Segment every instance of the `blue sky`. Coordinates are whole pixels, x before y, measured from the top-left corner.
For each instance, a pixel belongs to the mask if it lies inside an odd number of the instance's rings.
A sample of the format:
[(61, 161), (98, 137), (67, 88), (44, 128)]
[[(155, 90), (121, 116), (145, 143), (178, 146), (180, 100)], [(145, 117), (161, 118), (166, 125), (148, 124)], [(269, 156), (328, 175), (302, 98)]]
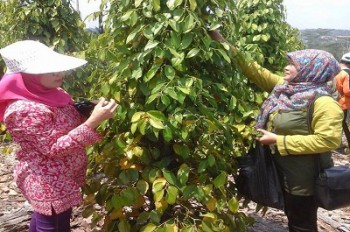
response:
[[(329, 29), (343, 29), (350, 30), (350, 0), (284, 0), (283, 3), (285, 5), (287, 12), (287, 21), (290, 25), (299, 29), (314, 29), (318, 28)], [(90, 13), (97, 9), (99, 5), (100, 0), (79, 0), (80, 9), (83, 18)], [(88, 27), (93, 27), (97, 25), (96, 23), (92, 22), (86, 22)]]

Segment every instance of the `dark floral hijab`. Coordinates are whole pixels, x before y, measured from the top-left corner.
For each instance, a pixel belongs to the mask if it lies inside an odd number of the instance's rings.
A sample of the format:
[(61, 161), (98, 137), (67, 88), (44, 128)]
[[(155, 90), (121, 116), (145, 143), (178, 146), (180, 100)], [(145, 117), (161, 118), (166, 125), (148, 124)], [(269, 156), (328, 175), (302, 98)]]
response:
[(287, 54), (287, 58), (291, 64), (295, 65), (298, 72), (297, 76), (288, 83), (286, 83), (280, 85), (276, 85), (270, 95), (265, 101), (262, 106), (261, 111), (257, 119), (257, 128), (265, 128), (267, 123), (269, 114), (281, 110), (285, 110), (289, 111), (305, 109), (314, 99), (316, 95), (318, 96), (331, 95), (331, 90), (327, 83), (327, 82), (332, 80), (333, 78), (340, 70), (339, 64), (332, 54), (325, 51), (313, 49), (309, 49), (292, 52)]

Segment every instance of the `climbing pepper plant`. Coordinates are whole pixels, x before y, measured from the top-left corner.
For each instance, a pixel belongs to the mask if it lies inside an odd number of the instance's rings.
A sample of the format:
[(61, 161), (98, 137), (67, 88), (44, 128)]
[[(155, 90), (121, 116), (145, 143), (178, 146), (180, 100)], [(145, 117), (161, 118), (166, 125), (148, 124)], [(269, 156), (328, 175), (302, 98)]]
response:
[[(90, 90), (90, 95), (116, 99), (120, 105), (115, 118), (100, 127), (105, 139), (90, 151), (90, 182), (84, 187), (86, 208), (84, 216), (93, 215), (94, 223), (103, 220), (103, 231), (244, 231), (251, 220), (239, 210), (239, 204), (232, 177), (237, 171), (236, 158), (246, 151), (252, 140), (253, 120), (264, 97), (263, 93), (255, 90), (237, 68), (235, 59), (228, 50), (228, 45), (213, 42), (206, 31), (218, 29), (233, 43), (244, 50), (249, 50), (250, 37), (261, 37), (256, 42), (257, 49), (252, 51), (253, 57), (266, 57), (270, 65), (282, 66), (274, 58), (277, 41), (269, 44), (276, 32), (267, 21), (275, 19), (284, 24), (283, 11), (270, 11), (258, 12), (266, 21), (259, 30), (259, 22), (246, 21), (250, 5), (243, 2), (251, 2), (262, 7), (259, 1), (189, 0), (105, 0), (100, 14), (105, 16), (104, 32), (91, 42), (86, 54), (95, 69), (89, 79), (93, 86)], [(281, 36), (279, 53), (292, 49)], [(266, 0), (265, 7), (279, 8), (281, 1)], [(94, 207), (96, 203), (104, 207), (104, 213), (97, 212)], [(247, 28), (253, 28), (247, 36)], [(281, 27), (288, 30), (293, 28)]]

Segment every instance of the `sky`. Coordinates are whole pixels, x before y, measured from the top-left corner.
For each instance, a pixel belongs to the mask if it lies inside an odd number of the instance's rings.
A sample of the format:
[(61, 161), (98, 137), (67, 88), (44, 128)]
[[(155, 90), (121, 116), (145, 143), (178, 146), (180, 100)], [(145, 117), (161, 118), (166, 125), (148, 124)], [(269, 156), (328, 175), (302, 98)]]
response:
[(350, 30), (350, 0), (283, 0), (283, 4), (285, 5), (287, 14), (287, 21), (290, 25), (299, 29), (315, 29), (319, 28), (326, 29), (341, 29)]
[[(320, 28), (325, 29), (341, 29), (350, 30), (350, 0), (283, 0), (286, 10), (287, 22), (292, 26), (299, 29), (316, 29)], [(83, 19), (87, 15), (98, 9), (99, 4), (100, 0), (79, 0), (79, 6)], [(86, 22), (87, 27), (93, 27), (97, 26), (97, 22)], [(73, 4), (76, 2), (73, 0)]]

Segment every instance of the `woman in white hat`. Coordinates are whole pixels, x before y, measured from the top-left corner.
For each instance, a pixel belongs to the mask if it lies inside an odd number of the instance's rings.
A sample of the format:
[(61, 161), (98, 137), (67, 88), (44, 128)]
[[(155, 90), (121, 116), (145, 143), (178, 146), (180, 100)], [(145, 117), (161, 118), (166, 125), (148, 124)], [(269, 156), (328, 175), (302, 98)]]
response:
[(33, 232), (38, 231), (46, 232), (57, 231), (63, 232), (70, 231), (70, 220), (72, 207), (82, 204), (80, 188), (84, 183), (87, 164), (87, 159), (85, 147), (97, 142), (102, 138), (94, 129), (103, 121), (113, 117), (117, 106), (114, 100), (107, 101), (102, 97), (88, 118), (83, 117), (75, 108), (71, 96), (61, 88), (64, 78), (64, 72), (86, 64), (85, 60), (57, 53), (38, 41), (26, 40), (14, 43), (0, 50), (1, 55), (6, 63), (7, 70), (0, 82), (0, 121), (5, 124), (14, 141), (21, 146), (15, 154), (19, 162), (15, 167), (14, 172), (16, 183), (33, 208), (33, 213), (29, 231)]

